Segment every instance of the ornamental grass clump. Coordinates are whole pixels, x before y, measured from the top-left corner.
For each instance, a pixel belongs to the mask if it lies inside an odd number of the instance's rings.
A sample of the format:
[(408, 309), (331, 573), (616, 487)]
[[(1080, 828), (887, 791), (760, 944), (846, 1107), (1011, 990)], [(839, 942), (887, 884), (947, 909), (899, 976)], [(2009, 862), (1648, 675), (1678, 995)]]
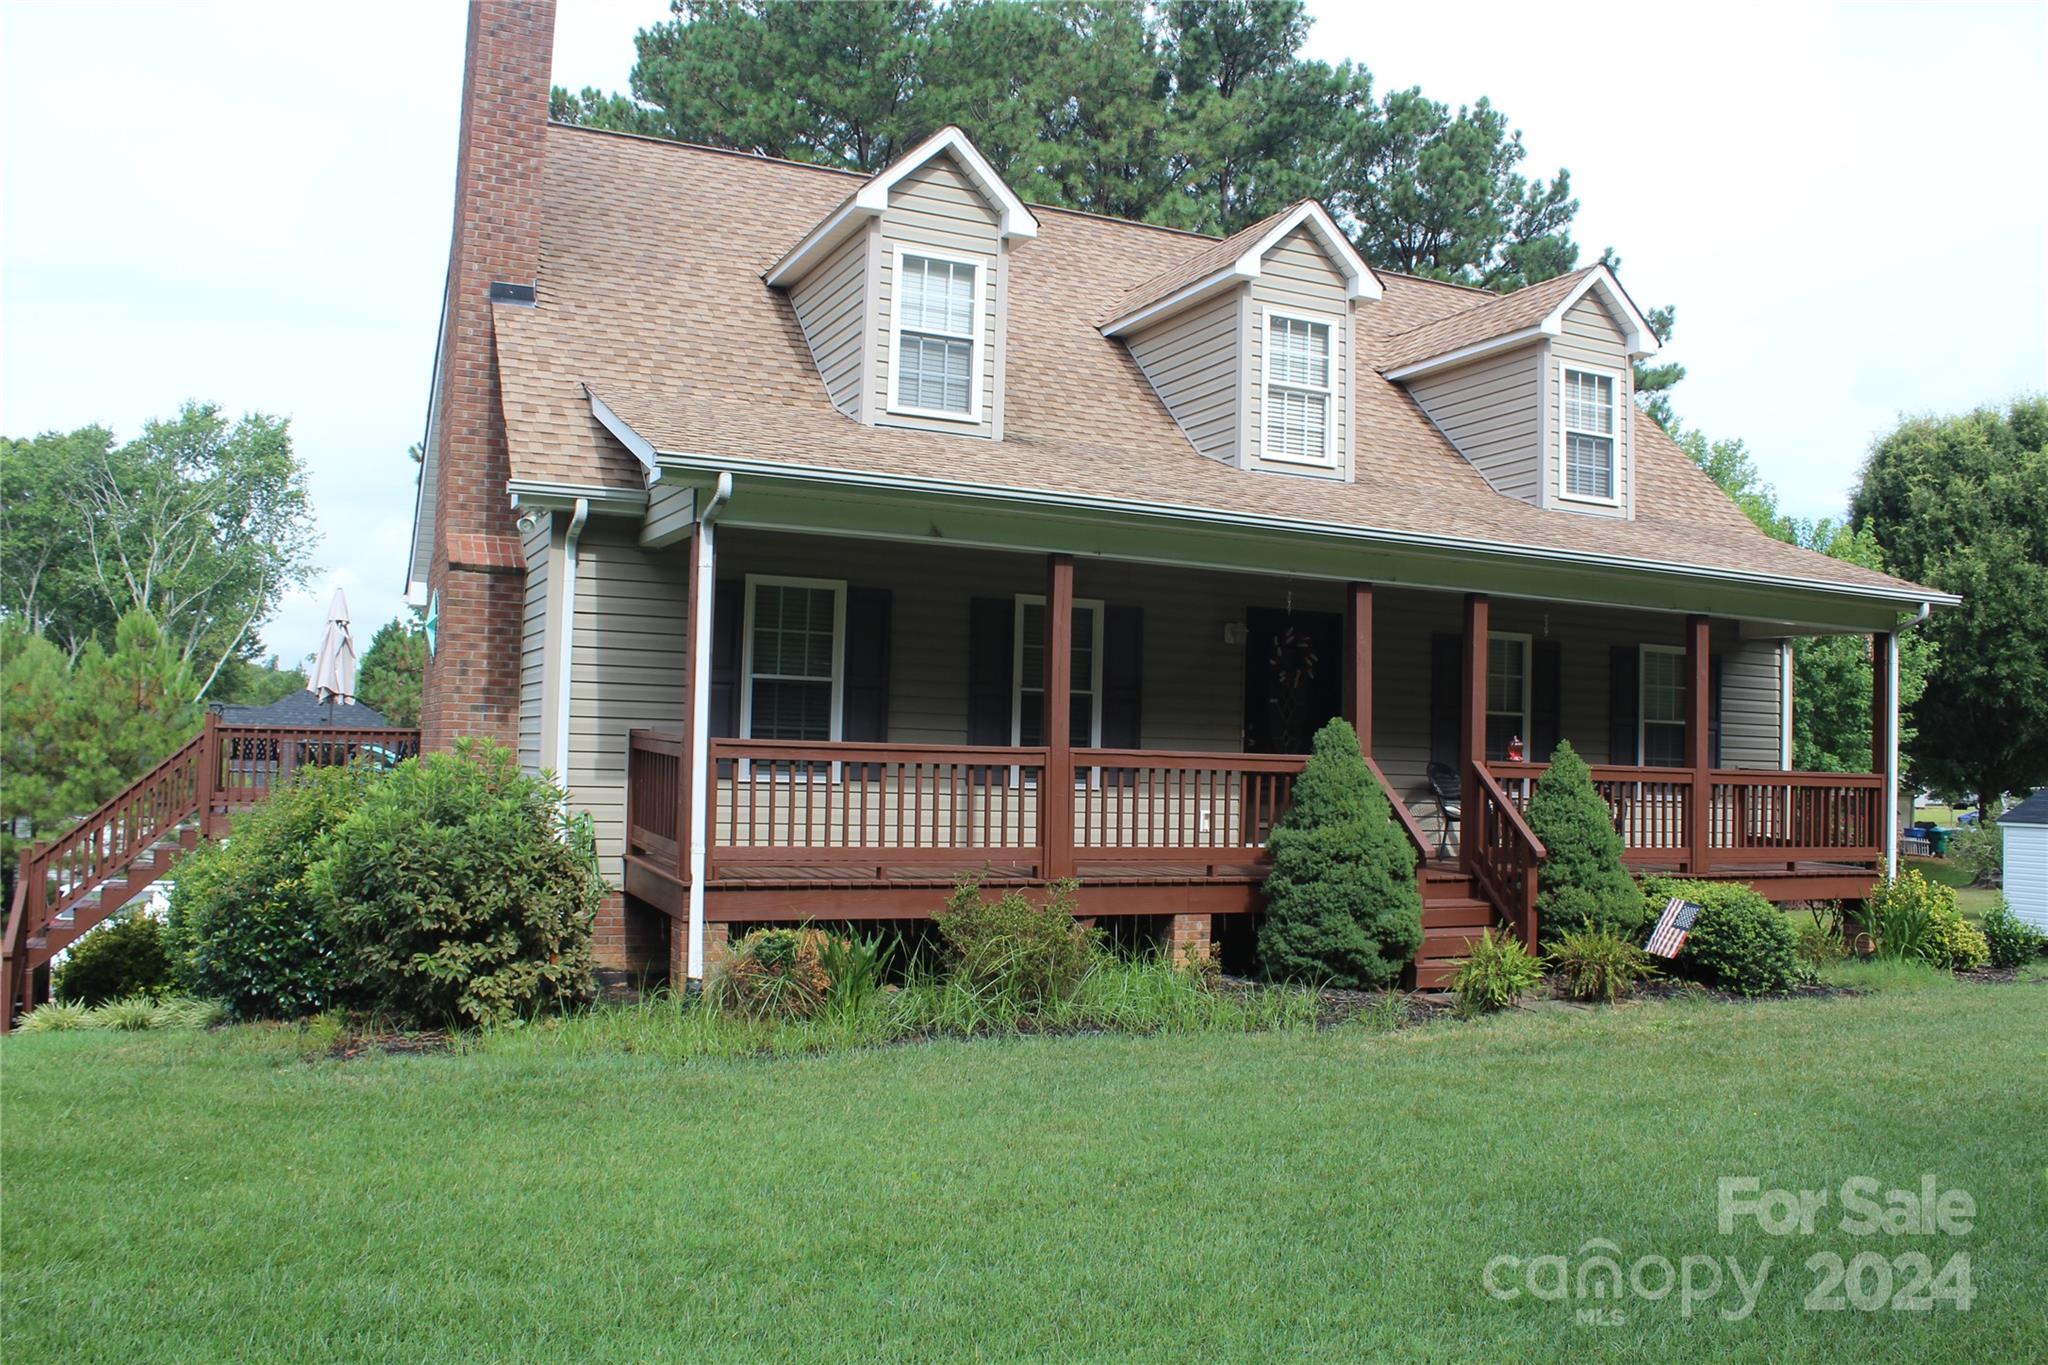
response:
[(1486, 929), (1479, 940), (1470, 944), (1466, 960), (1459, 966), (1452, 983), (1458, 1013), (1465, 1016), (1511, 1007), (1541, 982), (1543, 959), (1529, 952), (1513, 931)]
[(1594, 786), (1587, 766), (1567, 741), (1560, 741), (1529, 799), (1526, 815), (1531, 831), (1545, 844), (1548, 855), (1541, 868), (1538, 895), (1539, 932), (1546, 944), (1578, 929), (1631, 937), (1642, 927), (1643, 897), (1623, 863), (1623, 844), (1606, 803)]
[(811, 930), (763, 928), (738, 939), (706, 974), (705, 997), (720, 1011), (752, 1019), (808, 1019), (825, 1001), (831, 982), (820, 960), (821, 934)]
[(1267, 842), (1273, 868), (1264, 885), (1266, 908), (1257, 939), (1266, 974), (1275, 979), (1323, 983), (1343, 988), (1378, 988), (1392, 983), (1422, 945), (1422, 907), (1415, 875), (1415, 849), (1393, 821), (1391, 806), (1361, 754), (1355, 730), (1339, 718), (1318, 731), (1308, 763), (1294, 785), (1292, 805)]
[(1631, 940), (1606, 930), (1583, 928), (1563, 932), (1545, 954), (1547, 963), (1568, 996), (1580, 1000), (1600, 1000), (1611, 1004), (1632, 993), (1639, 984), (1657, 974), (1651, 958)]

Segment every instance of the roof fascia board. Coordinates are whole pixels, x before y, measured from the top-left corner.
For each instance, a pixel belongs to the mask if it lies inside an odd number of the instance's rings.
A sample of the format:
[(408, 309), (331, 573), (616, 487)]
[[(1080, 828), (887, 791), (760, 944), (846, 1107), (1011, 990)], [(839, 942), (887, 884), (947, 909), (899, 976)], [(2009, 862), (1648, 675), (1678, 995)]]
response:
[(594, 392), (586, 385), (585, 390), (590, 402), (593, 416), (632, 453), (642, 467), (645, 483), (650, 486), (660, 478), (660, 466), (654, 446), (635, 431)]
[(1118, 318), (1100, 328), (1103, 336), (1112, 338), (1141, 330), (1155, 321), (1161, 320), (1227, 291), (1258, 276), (1256, 265), (1248, 272), (1241, 260), (1223, 269), (1133, 313)]
[[(687, 478), (722, 471), (757, 479), (828, 485), (874, 494), (893, 494), (985, 503), (1012, 511), (1055, 517), (1082, 515), (1105, 518), (1127, 530), (1134, 520), (1180, 527), (1204, 527), (1259, 538), (1309, 537), (1349, 547), (1414, 552), (1515, 565), (1519, 573), (1534, 565), (1789, 593), (1809, 602), (1818, 597), (1902, 609), (1959, 602), (1953, 595), (1823, 583), (1743, 570), (1718, 570), (1629, 557), (1504, 543), (1477, 542), (1445, 536), (1390, 531), (1221, 510), (1139, 502), (1123, 499), (957, 483), (949, 480), (827, 469), (729, 457), (662, 452), (663, 467)], [(1771, 619), (1792, 620), (1794, 615), (1778, 614)], [(1119, 558), (1112, 549), (1093, 552)], [(1249, 567), (1240, 550), (1239, 567)]]
[(1625, 340), (1628, 354), (1632, 357), (1656, 354), (1661, 344), (1654, 329), (1607, 267), (1599, 266), (1587, 274), (1545, 318), (1541, 325), (1542, 331), (1551, 336), (1561, 335), (1564, 316), (1595, 287), (1602, 292), (1611, 306), (1623, 315), (1629, 334)]
[(1113, 318), (1098, 329), (1107, 338), (1133, 333), (1239, 284), (1261, 277), (1264, 256), (1299, 227), (1308, 227), (1346, 278), (1346, 300), (1383, 298), (1383, 285), (1320, 204), (1306, 200), (1224, 268), (1140, 309)]
[(562, 483), (552, 481), (512, 479), (506, 484), (514, 508), (548, 511), (572, 508), (578, 500), (586, 500), (593, 514), (639, 515), (646, 509), (650, 497), (644, 492), (603, 486)]

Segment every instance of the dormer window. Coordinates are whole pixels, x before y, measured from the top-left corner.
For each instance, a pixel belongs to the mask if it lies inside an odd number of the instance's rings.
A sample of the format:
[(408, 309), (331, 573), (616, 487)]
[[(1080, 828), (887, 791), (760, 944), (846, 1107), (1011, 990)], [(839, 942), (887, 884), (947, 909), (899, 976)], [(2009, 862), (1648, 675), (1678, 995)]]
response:
[(1605, 502), (1616, 501), (1615, 484), (1616, 407), (1615, 382), (1612, 376), (1568, 367), (1563, 372), (1561, 493), (1568, 498)]
[(1335, 463), (1333, 409), (1332, 329), (1328, 323), (1268, 311), (1264, 353), (1265, 459), (1329, 467)]
[(897, 359), (892, 411), (972, 421), (979, 420), (978, 350), (980, 333), (978, 263), (970, 260), (898, 249), (894, 275), (897, 284), (893, 324), (893, 350)]

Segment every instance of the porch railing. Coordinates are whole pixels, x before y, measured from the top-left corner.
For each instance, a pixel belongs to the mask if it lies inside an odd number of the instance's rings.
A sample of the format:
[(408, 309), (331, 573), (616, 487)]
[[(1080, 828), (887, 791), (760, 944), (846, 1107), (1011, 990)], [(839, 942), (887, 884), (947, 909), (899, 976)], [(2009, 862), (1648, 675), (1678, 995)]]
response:
[(1075, 857), (1117, 864), (1200, 864), (1213, 873), (1216, 864), (1258, 862), (1271, 831), (1291, 805), (1294, 783), (1307, 759), (1303, 756), (1103, 749), (1075, 750)]
[[(1881, 852), (1883, 781), (1881, 775), (1716, 769), (1709, 775), (1704, 848), (1695, 848), (1694, 818), (1698, 784), (1694, 770), (1590, 765), (1591, 777), (1623, 839), (1625, 861), (1640, 866), (1664, 866), (1696, 874), (1805, 861), (1876, 862)], [(1517, 809), (1523, 809), (1548, 764), (1491, 762), (1485, 767)]]
[(1493, 906), (1508, 917), (1527, 948), (1534, 951), (1537, 938), (1537, 900), (1541, 862), (1547, 855), (1546, 845), (1529, 829), (1520, 807), (1484, 765), (1473, 764), (1474, 790), (1464, 803), (1467, 827), (1462, 837), (1471, 841), (1463, 860), (1467, 870), (1479, 882)]

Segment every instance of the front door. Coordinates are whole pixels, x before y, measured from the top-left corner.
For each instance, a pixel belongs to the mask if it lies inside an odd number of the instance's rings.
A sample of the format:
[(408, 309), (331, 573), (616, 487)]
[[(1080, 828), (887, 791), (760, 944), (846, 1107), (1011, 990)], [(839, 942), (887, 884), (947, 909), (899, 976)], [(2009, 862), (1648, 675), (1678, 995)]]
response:
[(1315, 732), (1341, 711), (1343, 624), (1341, 614), (1251, 607), (1246, 610), (1244, 744), (1245, 752), (1307, 754)]

